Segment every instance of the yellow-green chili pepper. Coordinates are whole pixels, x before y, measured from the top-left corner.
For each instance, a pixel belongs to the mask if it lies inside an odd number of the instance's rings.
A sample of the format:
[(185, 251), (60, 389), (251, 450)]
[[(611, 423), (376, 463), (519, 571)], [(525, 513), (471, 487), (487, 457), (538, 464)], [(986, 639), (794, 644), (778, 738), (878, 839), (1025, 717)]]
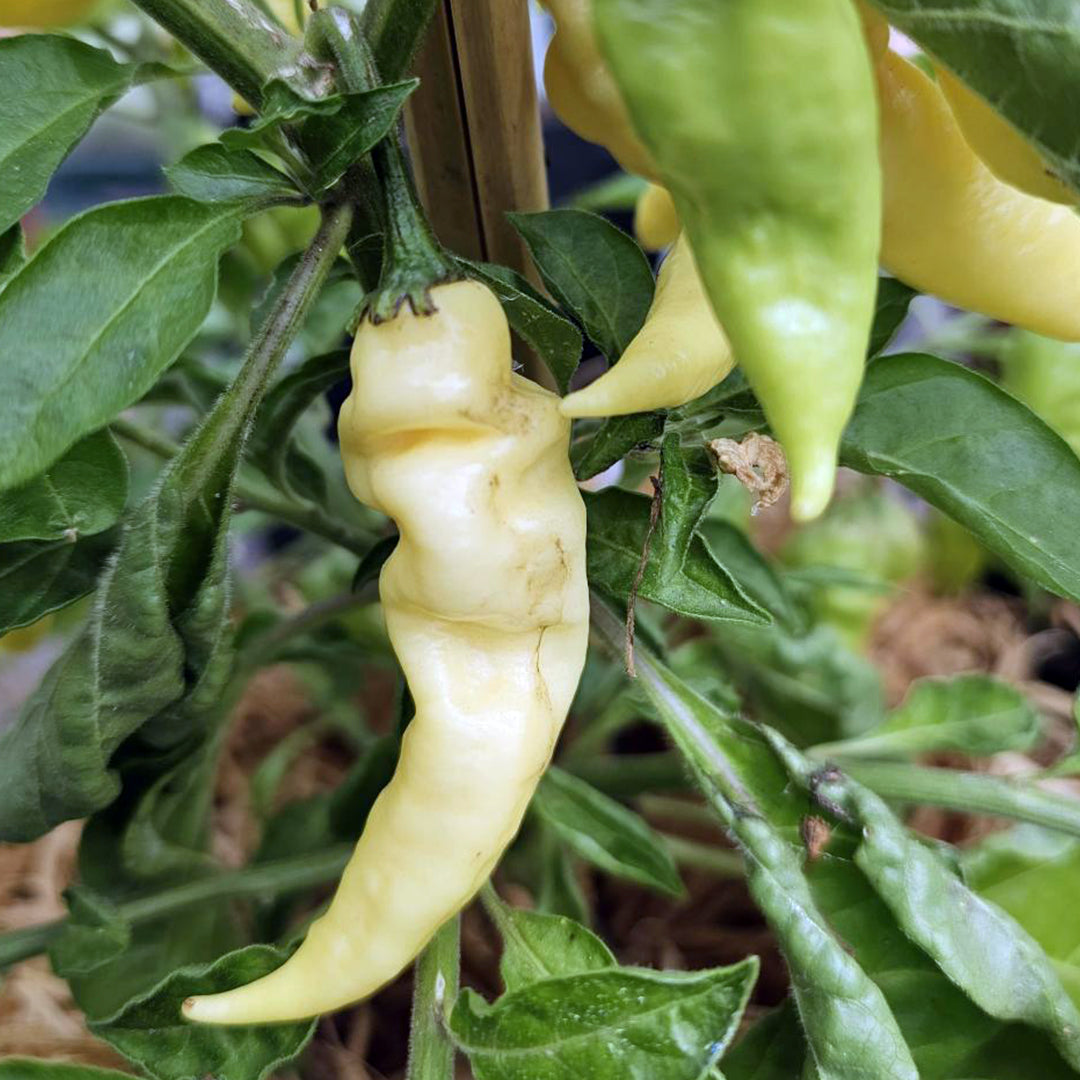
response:
[[(914, 577), (925, 565), (926, 545), (918, 518), (912, 508), (885, 490), (877, 487), (838, 497), (821, 518), (792, 532), (779, 554), (784, 564), (797, 569), (822, 571), (822, 580), (810, 590), (808, 604), (815, 619), (833, 626), (849, 646), (858, 652), (864, 650), (875, 620), (888, 608), (898, 586)], [(827, 580), (828, 570), (849, 572), (856, 580), (849, 582)]]
[(85, 21), (99, 5), (99, 0), (0, 0), (0, 27), (36, 28), (41, 29), (71, 26)]
[(998, 179), (976, 154), (960, 129), (941, 88), (919, 68), (882, 45), (881, 20), (867, 12), (876, 67), (881, 124), (880, 152), (884, 183), (882, 262), (895, 275), (916, 288), (938, 296), (954, 305), (1063, 340), (1080, 340), (1080, 218), (1071, 208), (1029, 195)]
[(560, 408), (567, 417), (593, 417), (619, 415), (665, 407), (675, 407), (696, 398), (721, 381), (735, 365), (732, 350), (705, 294), (686, 240), (680, 237), (661, 265), (654, 301), (643, 326), (612, 369), (585, 388), (565, 397)]
[(937, 80), (964, 135), (971, 147), (998, 178), (1015, 187), (1032, 195), (1073, 206), (1080, 200), (1080, 196), (1056, 176), (1032, 144), (984, 99), (945, 68), (937, 67)]
[(544, 78), (548, 101), (563, 123), (582, 138), (606, 147), (625, 171), (652, 177), (655, 171), (647, 152), (636, 135), (619, 91), (598, 48), (592, 24), (592, 0), (541, 0), (554, 17), (556, 29), (545, 57)]
[(635, 235), (642, 247), (649, 251), (659, 251), (674, 243), (681, 230), (677, 212), (669, 192), (658, 184), (648, 183), (636, 202), (633, 226)]
[(404, 311), (388, 323), (361, 325), (352, 350), (353, 391), (341, 412), (339, 427), (346, 477), (357, 498), (396, 520), (401, 540), (381, 573), (380, 590), (387, 629), (415, 700), (416, 714), (405, 734), (396, 774), (376, 802), (328, 912), (314, 923), (298, 951), (279, 970), (245, 987), (184, 1003), (187, 1018), (217, 1024), (265, 1023), (308, 1017), (359, 1001), (396, 976), (483, 884), (514, 835), (555, 744), (584, 664), (588, 633), (584, 508), (568, 462), (569, 423), (559, 415), (557, 397), (512, 372), (508, 325), (496, 296), (476, 282), (455, 282), (430, 291), (437, 313), (424, 317)]
[(675, 201), (710, 300), (789, 460), (794, 517), (805, 520), (821, 514), (832, 492), (838, 444), (860, 386), (876, 294), (881, 205), (872, 73), (857, 14), (850, 0), (698, 0), (593, 0), (596, 35), (639, 135)]

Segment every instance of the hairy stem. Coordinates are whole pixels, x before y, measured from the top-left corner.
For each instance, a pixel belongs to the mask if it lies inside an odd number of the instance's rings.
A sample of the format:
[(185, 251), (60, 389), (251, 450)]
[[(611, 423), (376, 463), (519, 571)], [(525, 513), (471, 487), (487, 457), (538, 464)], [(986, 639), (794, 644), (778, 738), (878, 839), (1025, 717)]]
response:
[(406, 74), (440, 0), (369, 0), (363, 11), (362, 28), (371, 47), (378, 70), (385, 81), (396, 81)]
[[(301, 501), (273, 491), (265, 485), (256, 485), (240, 476), (234, 486), (234, 492), (241, 505), (238, 510), (256, 510), (278, 518), (330, 541), (360, 556), (367, 554), (373, 541), (371, 537), (357, 532), (345, 524), (333, 518), (316, 504)], [(109, 426), (117, 436), (166, 460), (175, 456), (181, 448), (177, 443), (140, 424), (125, 418), (118, 418)]]
[(409, 1052), (406, 1080), (454, 1080), (454, 1049), (445, 1032), (445, 1017), (458, 992), (460, 960), (460, 917), (455, 915), (442, 926), (417, 960), (409, 1040)]
[(837, 758), (837, 763), (844, 772), (884, 798), (957, 810), (1006, 817), (1039, 825), (1080, 837), (1080, 800), (1043, 790), (1028, 782), (1009, 780), (982, 774), (902, 763), (860, 761)]
[(301, 97), (316, 98), (325, 95), (329, 88), (329, 75), (304, 53), (302, 43), (248, 0), (135, 0), (137, 5), (235, 89), (256, 109), (263, 103), (263, 87), (272, 80), (282, 81)]

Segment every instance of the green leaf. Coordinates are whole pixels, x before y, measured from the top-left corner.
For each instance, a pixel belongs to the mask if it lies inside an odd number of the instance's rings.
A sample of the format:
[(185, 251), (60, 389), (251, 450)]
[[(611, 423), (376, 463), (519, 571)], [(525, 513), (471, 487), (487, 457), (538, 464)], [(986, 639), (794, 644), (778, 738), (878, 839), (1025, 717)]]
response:
[[(158, 729), (151, 737), (161, 750), (180, 745), (193, 734), (195, 716), (181, 724), (174, 710), (199, 689), (197, 678), (204, 663), (216, 657), (222, 626), (208, 636), (200, 624), (215, 606), (223, 619), (226, 599), (223, 547), (188, 611), (193, 632), (190, 638), (174, 622), (167, 581), (186, 559), (206, 555), (202, 544), (195, 544), (182, 514), (176, 514), (176, 471), (170, 471), (162, 486), (135, 511), (123, 534), (116, 555), (99, 585), (99, 598), (89, 622), (52, 667), (24, 707), (15, 724), (0, 735), (0, 775), (9, 793), (0, 809), (0, 835), (6, 840), (30, 840), (67, 819), (83, 817), (111, 803), (121, 789), (113, 758), (120, 746), (144, 726)], [(218, 504), (228, 501), (227, 487), (215, 498)], [(189, 646), (197, 655), (184, 659)], [(193, 667), (189, 681), (184, 668)]]
[(65, 540), (20, 542), (0, 545), (0, 634), (34, 623), (47, 614), (65, 607), (93, 591), (104, 568), (119, 539), (119, 530), (109, 530), (76, 542)]
[[(807, 863), (804, 872), (811, 887), (810, 904), (794, 873), (793, 853), (779, 846), (806, 812), (802, 799), (774, 770), (781, 766), (775, 754), (763, 754), (763, 731), (719, 711), (684, 685), (643, 648), (637, 658), (639, 683), (703, 782), (721, 816), (751, 850), (746, 870), (760, 877), (755, 893), (772, 918), (784, 920), (777, 933), (792, 933), (801, 919), (823, 917), (852, 959), (878, 985), (910, 1048), (896, 1057), (889, 1050), (888, 1025), (878, 1006), (860, 1016), (859, 1025), (832, 1026), (825, 1011), (802, 1015), (812, 1043), (845, 1068), (839, 1073), (808, 1066), (807, 1076), (887, 1077), (917, 1075), (923, 1080), (955, 1080), (959, 1077), (977, 1077), (981, 1080), (1024, 1080), (1033, 1076), (1063, 1080), (1072, 1074), (1044, 1036), (1032, 1029), (995, 1020), (980, 1010), (926, 954), (912, 943), (885, 904), (905, 905), (910, 891), (924, 907), (927, 918), (950, 924), (964, 920), (967, 904), (951, 905), (942, 913), (943, 902), (925, 897), (920, 882), (889, 882), (888, 894), (879, 896), (847, 853), (857, 841), (839, 829), (824, 856)], [(816, 994), (831, 986), (840, 991), (854, 974), (823, 935), (815, 935), (825, 952), (809, 966), (809, 989)], [(769, 1070), (758, 1052), (743, 1069), (736, 1051), (728, 1080), (780, 1080), (793, 1074)], [(605, 609), (594, 610), (604, 640), (616, 648), (620, 625)], [(915, 851), (908, 852), (906, 839), (903, 853), (917, 866), (923, 858), (940, 859), (936, 852), (911, 839)], [(795, 1032), (777, 1033), (788, 1061)], [(798, 757), (775, 733), (769, 733), (770, 742), (790, 757)], [(802, 951), (815, 941), (812, 935), (793, 942)], [(898, 825), (888, 827), (887, 843), (895, 843)], [(1004, 994), (1009, 980), (990, 975)], [(940, 939), (947, 950), (957, 945), (949, 934)], [(813, 955), (811, 950), (798, 957), (799, 970)], [(879, 1037), (874, 1052), (867, 1036), (876, 1031)], [(861, 842), (878, 839), (864, 829)], [(957, 932), (961, 941), (970, 933), (961, 927)], [(956, 881), (946, 862), (938, 863)]]
[(223, 991), (252, 981), (279, 967), (285, 958), (284, 952), (271, 946), (254, 945), (231, 953), (210, 964), (193, 966), (174, 972), (151, 992), (125, 1005), (117, 1014), (89, 1025), (96, 1034), (108, 1029), (108, 1042), (157, 1080), (189, 1080), (196, 1076), (213, 1076), (219, 1080), (259, 1080), (297, 1056), (311, 1039), (316, 1020), (270, 1025), (226, 1027), (194, 1025), (181, 1019), (181, 1006), (186, 997)]
[(505, 995), (491, 1006), (467, 988), (459, 998), (450, 1019), (451, 1033), (459, 1048), (468, 1055), (476, 1080), (552, 1080), (563, 1077), (646, 1076), (653, 1080), (698, 1080), (720, 1057), (733, 1036), (758, 972), (755, 957), (734, 966), (698, 972), (656, 972), (630, 968), (612, 969), (535, 982)]
[(7, 282), (23, 265), (27, 259), (23, 233), (20, 225), (14, 224), (0, 235), (0, 291), (5, 286)]
[(842, 440), (841, 463), (862, 472), (892, 477), (965, 526), (985, 545), (1018, 570), (1055, 594), (1080, 599), (1080, 535), (1071, 525), (1080, 515), (1080, 461), (1065, 441), (1023, 405), (986, 378), (955, 363), (926, 355), (905, 354), (880, 358), (869, 365), (856, 409)]
[(170, 185), (177, 194), (199, 202), (210, 203), (251, 201), (262, 207), (270, 201), (298, 197), (299, 191), (288, 177), (249, 150), (227, 147), (220, 143), (210, 143), (195, 148), (174, 164), (163, 169)]
[(4, 233), (43, 196), (49, 179), (101, 112), (110, 106), (131, 85), (136, 67), (117, 63), (109, 53), (65, 36), (24, 34), (0, 40), (0, 233)]
[(581, 924), (567, 917), (516, 908), (504, 903), (492, 890), (484, 894), (485, 908), (497, 927), (503, 943), (500, 972), (507, 992), (512, 992), (542, 980), (613, 968), (617, 966), (614, 956), (603, 941)]
[(1036, 4), (1029, 0), (945, 0), (931, 4), (923, 0), (873, 0), (892, 22), (941, 60), (983, 96), (1035, 145), (1054, 173), (1080, 193), (1080, 43), (1080, 29), (1073, 4), (1066, 0), (1049, 0)]
[(607, 419), (585, 438), (575, 438), (571, 450), (571, 458), (577, 480), (587, 480), (603, 472), (635, 450), (652, 450), (659, 441), (665, 429), (665, 422), (663, 413), (652, 412), (635, 414)]
[[(664, 577), (660, 560), (652, 548), (638, 590), (639, 598), (657, 603), (681, 614), (704, 619), (759, 625), (769, 622), (767, 614), (743, 594), (738, 585), (715, 559), (699, 535), (694, 534), (690, 539), (682, 567), (674, 576)], [(588, 518), (588, 550), (587, 567), (590, 584), (625, 604), (637, 574), (648, 531), (651, 501), (648, 497), (616, 488), (609, 488), (599, 493), (585, 495)]]
[(804, 619), (794, 599), (789, 594), (782, 579), (741, 529), (725, 520), (706, 518), (697, 529), (717, 562), (727, 570), (745, 594), (762, 608), (770, 613), (781, 628), (793, 631), (802, 630)]
[(870, 358), (876, 357), (886, 348), (906, 318), (911, 301), (918, 295), (914, 289), (895, 278), (880, 277), (878, 283), (875, 315), (872, 327), (868, 352)]
[(1015, 686), (981, 674), (970, 674), (944, 679), (923, 679), (913, 683), (903, 703), (880, 725), (858, 738), (815, 748), (815, 756), (866, 757), (911, 756), (917, 754), (951, 750), (976, 756), (1031, 748), (1039, 737), (1041, 725), (1040, 715)]
[(783, 731), (786, 735), (802, 744), (820, 743), (859, 734), (884, 719), (884, 695), (880, 675), (869, 661), (848, 649), (832, 627), (819, 625), (806, 632), (790, 631), (778, 625), (770, 627), (727, 627), (711, 635), (725, 667), (758, 717)]
[(0, 1058), (0, 1080), (130, 1080), (130, 1074), (113, 1070), (78, 1064), (26, 1058)]
[[(247, 453), (250, 460), (281, 488), (286, 491), (295, 491), (292, 479), (297, 468), (316, 467), (292, 438), (294, 427), (301, 416), (316, 399), (346, 378), (349, 372), (349, 350), (336, 350), (309, 359), (278, 381), (268, 392), (258, 412)], [(306, 461), (298, 462), (297, 456), (304, 456)]]
[(637, 814), (594, 788), (586, 782), (552, 765), (548, 770), (536, 793), (534, 806), (563, 842), (581, 857), (610, 874), (642, 884), (672, 895), (682, 895), (683, 885), (673, 859), (660, 836)]
[(578, 328), (548, 301), (521, 275), (511, 269), (493, 264), (458, 260), (470, 276), (486, 284), (498, 297), (512, 329), (542, 358), (555, 379), (560, 392), (565, 393), (581, 357), (582, 337)]
[[(336, 92), (322, 97), (302, 97), (283, 80), (274, 78), (263, 88), (263, 99), (259, 112), (246, 127), (233, 127), (221, 132), (220, 141), (229, 149), (265, 148), (274, 151), (278, 130), (284, 123), (297, 123), (309, 118), (329, 117), (340, 111), (345, 103), (345, 96)], [(290, 44), (295, 44), (295, 40), (290, 37)]]
[(793, 1003), (789, 1000), (786, 1004), (768, 1013), (754, 1024), (739, 1040), (723, 1061), (726, 1080), (794, 1080), (801, 1075), (806, 1053), (806, 1046)]
[[(894, 1080), (916, 1080), (920, 1077), (898, 1024), (881, 991), (836, 936), (816, 902), (802, 870), (803, 853), (788, 842), (764, 819), (742, 810), (730, 815), (727, 824), (743, 850), (748, 888), (776, 934), (791, 975), (792, 990), (817, 1072), (821, 1077), (856, 1080), (871, 1075), (882, 1075)], [(872, 1074), (868, 1067), (869, 1061), (878, 1063)]]
[(1062, 987), (1050, 961), (1034, 939), (999, 908), (975, 895), (936, 851), (909, 832), (880, 797), (834, 770), (820, 771), (775, 732), (766, 732), (772, 745), (783, 758), (794, 778), (814, 793), (824, 806), (842, 808), (860, 828), (854, 861), (891, 912), (904, 933), (936, 962), (942, 972), (988, 1015), (1007, 1022), (1021, 1022), (1048, 1034), (1064, 1058), (1080, 1072), (1080, 1013)]
[[(0, 811), (0, 838), (30, 840), (62, 821), (85, 816), (109, 805), (121, 790), (120, 772), (129, 766), (140, 776), (139, 790), (147, 790), (177, 767), (176, 756), (193, 756), (215, 724), (231, 662), (231, 632), (228, 625), (227, 548), (233, 478), (261, 391), (259, 367), (251, 360), (175, 458), (171, 459), (146, 499), (127, 515), (117, 554), (101, 581), (97, 603), (87, 624), (49, 671), (12, 726), (0, 734), (0, 780), (8, 789)], [(209, 809), (206, 796), (188, 809)]]
[(542, 819), (538, 819), (538, 853), (535, 861), (538, 880), (537, 893), (537, 908), (542, 913), (564, 916), (580, 924), (587, 924), (591, 918), (590, 907), (575, 869), (575, 862), (552, 828)]
[(802, 852), (784, 837), (795, 817), (801, 819), (799, 803), (775, 779), (776, 758), (768, 752), (762, 734), (743, 721), (729, 717), (694, 692), (649, 653), (642, 649), (639, 656), (640, 684), (715, 809), (743, 852), (748, 888), (776, 934), (792, 976), (792, 986), (814, 1059), (821, 1075), (839, 1080), (859, 1080), (873, 1074), (900, 1080), (919, 1080), (902, 1034), (878, 987), (837, 939), (815, 901), (802, 871)]
[(81, 537), (91, 536), (110, 528), (118, 521), (126, 502), (128, 487), (128, 470), (127, 461), (117, 442), (106, 429), (87, 437), (78, 443), (42, 475), (15, 488), (0, 492), (0, 543), (29, 540), (65, 540), (71, 543)]
[(335, 183), (349, 167), (370, 150), (393, 129), (404, 103), (419, 83), (419, 79), (412, 78), (364, 91), (345, 95), (340, 108), (332, 114), (309, 117), (303, 124), (302, 137), (305, 151), (314, 168), (314, 195), (321, 193)]
[(657, 532), (653, 542), (658, 556), (660, 574), (673, 577), (679, 573), (693, 537), (716, 494), (718, 478), (714, 464), (703, 447), (684, 448), (677, 433), (672, 432), (665, 435), (661, 447), (660, 489), (661, 509)]
[[(853, 862), (835, 851), (831, 845), (828, 857), (820, 858), (807, 869), (816, 901), (842, 939), (882, 990), (909, 1043), (922, 1080), (956, 1080), (962, 1078), (990, 1080), (1073, 1080), (1077, 1072), (1064, 1062), (1047, 1037), (1033, 1029), (1017, 1024), (1006, 1024), (987, 1015), (905, 934), (884, 902)], [(747, 1080), (737, 1072), (728, 1080)]]
[(131, 942), (131, 925), (125, 921), (116, 907), (107, 899), (82, 885), (69, 888), (65, 893), (69, 914), (59, 935), (49, 946), (49, 958), (55, 972), (63, 978), (85, 975), (111, 960), (128, 948)]
[(1019, 826), (1007, 832), (991, 835), (976, 848), (963, 852), (964, 878), (972, 889), (1008, 913), (1034, 938), (1050, 958), (1064, 987), (1076, 1004), (1080, 1007), (1080, 920), (1075, 919), (1075, 899), (1080, 891), (1080, 844), (1074, 839), (1029, 826)]
[(239, 238), (239, 215), (234, 207), (201, 205), (179, 197), (163, 196), (101, 206), (68, 222), (0, 292), (0, 353), (7, 358), (7, 391), (0, 400), (0, 489), (17, 485), (43, 471), (76, 441), (107, 423), (121, 410), (140, 398), (195, 334), (216, 294), (218, 256)]
[(531, 213), (509, 213), (507, 217), (524, 240), (547, 288), (561, 305), (577, 319), (589, 337), (611, 362), (615, 362), (641, 327), (653, 298), (654, 281), (647, 257), (630, 237), (602, 217), (582, 210), (562, 209)]

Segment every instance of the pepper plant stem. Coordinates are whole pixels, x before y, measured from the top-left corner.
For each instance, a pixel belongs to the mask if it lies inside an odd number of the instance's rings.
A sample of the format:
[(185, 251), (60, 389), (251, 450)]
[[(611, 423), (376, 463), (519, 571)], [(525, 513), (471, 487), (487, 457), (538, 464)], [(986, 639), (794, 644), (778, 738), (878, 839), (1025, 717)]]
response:
[(372, 50), (376, 65), (384, 80), (395, 81), (406, 74), (438, 4), (440, 0), (369, 0), (363, 11), (362, 28)]
[(406, 1080), (453, 1080), (454, 1049), (444, 1030), (445, 1009), (458, 995), (460, 956), (460, 917), (455, 916), (444, 924), (418, 958), (415, 973), (415, 984), (410, 1027), (409, 1052)]
[(744, 877), (744, 864), (742, 856), (736, 851), (693, 841), (680, 836), (664, 833), (660, 833), (663, 841), (671, 855), (680, 866), (700, 870), (722, 879), (738, 879)]
[(437, 241), (423, 211), (396, 134), (392, 134), (374, 148), (372, 158), (384, 196), (384, 260), (379, 286), (369, 301), (371, 317), (376, 323), (394, 317), (405, 299), (416, 314), (432, 314), (436, 308), (429, 295), (430, 286), (460, 277), (460, 268)]
[[(1024, 783), (961, 771), (898, 763), (837, 759), (837, 763), (850, 777), (885, 798), (970, 812), (1004, 816), (1080, 836), (1080, 802)], [(721, 751), (699, 730), (695, 719), (679, 707), (661, 670), (646, 653), (644, 663), (639, 665), (638, 676), (658, 698), (670, 700), (686, 739), (701, 750), (701, 761), (708, 763), (710, 776), (726, 801), (743, 807), (748, 804)], [(592, 607), (592, 626), (599, 639), (618, 656), (622, 650), (622, 624), (601, 599), (594, 597)], [(590, 779), (587, 770), (578, 770), (578, 774)], [(672, 755), (649, 755), (662, 760)]]
[(135, 0), (137, 5), (226, 81), (257, 109), (263, 102), (263, 86), (272, 80), (281, 80), (301, 97), (316, 98), (325, 95), (329, 88), (329, 74), (305, 55), (302, 43), (248, 0)]
[[(227, 468), (230, 459), (226, 446), (245, 437), (251, 410), (231, 407), (233, 402), (258, 402), (321, 289), (350, 229), (353, 208), (346, 203), (324, 208), (320, 226), (309, 248), (305, 251), (249, 347), (241, 371), (185, 445), (175, 450), (171, 443), (124, 420), (114, 423), (113, 429), (155, 453), (171, 458), (177, 468), (195, 471)], [(330, 537), (362, 555), (370, 545), (341, 530), (317, 505), (284, 500), (279, 503), (241, 483), (233, 488), (242, 497), (248, 493), (261, 508)], [(201, 489), (201, 481), (187, 485), (192, 490)]]
[[(227, 899), (287, 894), (332, 881), (339, 877), (352, 852), (352, 844), (333, 846), (321, 852), (271, 862), (196, 880), (164, 891), (131, 900), (118, 906), (119, 916), (133, 925), (169, 916), (195, 905)], [(14, 931), (0, 935), (0, 969), (45, 951), (67, 924), (67, 918)]]
[[(363, 557), (374, 543), (372, 538), (359, 533), (328, 515), (316, 504), (304, 502), (272, 492), (264, 485), (257, 486), (239, 476), (233, 488), (244, 509), (256, 510), (276, 517), (330, 541)], [(177, 443), (138, 423), (122, 417), (110, 424), (111, 429), (117, 436), (166, 460), (176, 455), (180, 448)]]
[(836, 762), (844, 772), (884, 798), (970, 812), (1006, 817), (1031, 823), (1080, 837), (1080, 800), (1043, 790), (1030, 783), (957, 770), (902, 763), (847, 760), (837, 757)]
[[(458, 266), (436, 240), (422, 208), (397, 136), (394, 131), (372, 150), (371, 159), (382, 196), (379, 212), (384, 239), (382, 269), (377, 289), (366, 298), (365, 305), (375, 322), (392, 318), (406, 298), (416, 313), (429, 313), (435, 309), (426, 293), (433, 284), (461, 276)], [(319, 54), (332, 56), (343, 87), (352, 93), (366, 90), (379, 83), (379, 72), (367, 42), (357, 23), (342, 9), (331, 9), (316, 16), (312, 22), (312, 44)]]

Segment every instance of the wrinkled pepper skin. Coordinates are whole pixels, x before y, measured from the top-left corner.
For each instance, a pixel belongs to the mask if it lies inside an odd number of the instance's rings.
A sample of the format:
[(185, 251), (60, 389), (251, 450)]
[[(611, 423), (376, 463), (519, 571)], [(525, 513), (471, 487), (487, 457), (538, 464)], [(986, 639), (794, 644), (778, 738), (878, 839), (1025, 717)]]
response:
[(871, 66), (854, 5), (848, 0), (692, 0), (670, 5), (661, 0), (593, 0), (596, 35), (637, 131), (675, 201), (713, 307), (785, 453), (791, 473), (793, 517), (806, 521), (820, 514), (832, 494), (839, 441), (861, 382), (876, 296), (881, 212), (881, 179), (876, 151), (877, 119)]
[(908, 284), (957, 306), (1052, 337), (1070, 341), (1080, 340), (1080, 218), (1072, 208), (1028, 195), (997, 178), (968, 144), (939, 86), (920, 69), (891, 50), (878, 48), (875, 64), (880, 108), (880, 148), (884, 185), (882, 261), (887, 269)]
[(98, 0), (0, 0), (0, 27), (47, 29), (71, 26), (84, 21), (98, 5)]
[(185, 1002), (188, 1019), (221, 1024), (263, 1023), (308, 1017), (361, 1000), (397, 975), (483, 884), (513, 837), (551, 754), (584, 665), (588, 632), (584, 508), (567, 459), (569, 428), (555, 396), (512, 372), (509, 333), (499, 302), (488, 289), (472, 281), (433, 288), (437, 313), (420, 318), (405, 310), (391, 322), (361, 325), (352, 352), (353, 391), (340, 412), (339, 430), (348, 483), (359, 499), (396, 520), (401, 540), (380, 574), (380, 591), (387, 629), (415, 700), (416, 713), (405, 734), (397, 771), (375, 804), (332, 903), (291, 959), (270, 975), (238, 990)]
[(549, 104), (563, 123), (583, 139), (604, 146), (625, 171), (652, 178), (655, 174), (655, 168), (646, 150), (634, 132), (625, 104), (598, 47), (592, 24), (592, 0), (541, 0), (555, 19), (556, 29), (545, 56), (544, 81)]
[(714, 314), (695, 267), (693, 254), (681, 236), (661, 265), (655, 296), (644, 324), (616, 364), (595, 382), (563, 399), (560, 408), (566, 417), (604, 417), (678, 406), (699, 397), (723, 379), (735, 366), (731, 347)]
[(680, 231), (680, 224), (674, 203), (666, 189), (657, 184), (649, 183), (639, 197), (635, 209), (633, 225), (634, 233), (640, 245), (647, 251), (659, 251), (674, 243)]

